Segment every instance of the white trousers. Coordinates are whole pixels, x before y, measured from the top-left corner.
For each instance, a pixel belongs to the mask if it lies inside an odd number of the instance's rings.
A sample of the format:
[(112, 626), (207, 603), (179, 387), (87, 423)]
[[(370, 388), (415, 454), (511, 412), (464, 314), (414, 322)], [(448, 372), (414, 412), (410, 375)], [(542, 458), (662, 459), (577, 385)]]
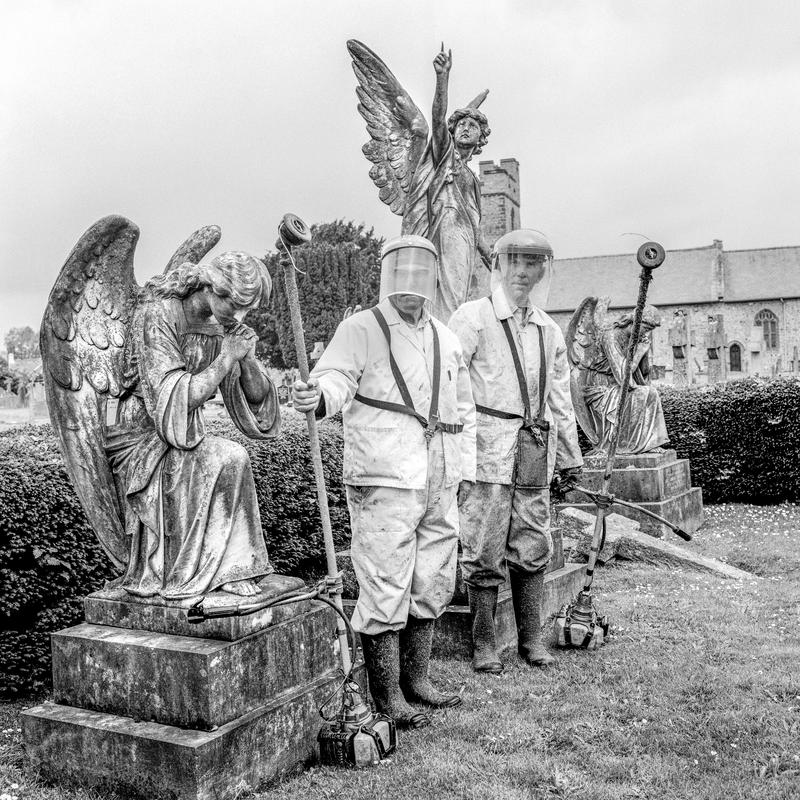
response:
[(420, 619), (436, 619), (441, 615), (452, 598), (455, 584), (458, 534), (457, 484), (444, 487), (444, 463), (441, 448), (441, 432), (432, 440), (429, 452), (427, 487), (417, 490), (378, 486), (346, 486), (352, 531), (351, 558), (359, 586), (359, 595), (352, 619), (354, 629), (369, 636), (404, 628), (409, 614)]

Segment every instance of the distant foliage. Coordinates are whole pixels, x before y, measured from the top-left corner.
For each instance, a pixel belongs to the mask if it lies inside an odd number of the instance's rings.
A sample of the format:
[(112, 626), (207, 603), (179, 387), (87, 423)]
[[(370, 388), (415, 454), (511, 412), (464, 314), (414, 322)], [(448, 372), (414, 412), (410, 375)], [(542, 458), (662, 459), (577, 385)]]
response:
[(681, 457), (690, 458), (693, 485), (702, 486), (705, 503), (731, 502), (772, 503), (800, 501), (800, 382), (789, 379), (764, 380), (748, 379), (728, 382), (711, 387), (678, 389), (661, 387), (660, 392), (671, 444)]
[[(305, 274), (296, 273), (307, 348), (311, 349), (316, 341), (329, 342), (347, 307), (359, 304), (366, 308), (377, 303), (380, 278), (379, 257), (383, 240), (374, 236), (373, 230), (351, 222), (338, 221), (312, 226), (312, 242), (292, 250), (298, 268)], [(259, 333), (258, 355), (275, 368), (296, 367), (295, 347), (285, 290), (283, 270), (279, 263), (277, 253), (270, 253), (264, 258), (273, 280), (273, 295), (270, 307), (252, 312), (246, 321)]]
[(4, 340), (6, 350), (17, 358), (23, 359), (34, 358), (39, 355), (39, 333), (29, 326), (10, 328), (6, 334)]
[[(8, 699), (41, 691), (50, 685), (50, 632), (82, 622), (82, 598), (115, 576), (87, 521), (66, 474), (51, 426), (28, 426), (0, 434), (0, 698)], [(325, 563), (320, 523), (304, 420), (287, 411), (279, 439), (259, 443), (242, 436), (229, 422), (214, 422), (209, 430), (241, 442), (249, 451), (256, 483), (258, 501), (271, 561), (277, 571), (307, 578), (324, 572)], [(340, 548), (349, 541), (349, 522), (341, 476), (341, 426), (330, 420), (319, 427), (326, 468), (333, 529)]]

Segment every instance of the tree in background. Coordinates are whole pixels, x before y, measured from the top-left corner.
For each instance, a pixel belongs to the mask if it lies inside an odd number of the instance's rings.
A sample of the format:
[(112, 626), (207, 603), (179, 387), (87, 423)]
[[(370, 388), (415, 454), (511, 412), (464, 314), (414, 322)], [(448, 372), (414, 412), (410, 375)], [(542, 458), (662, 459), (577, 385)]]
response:
[(9, 328), (4, 340), (7, 351), (15, 356), (15, 358), (24, 359), (33, 358), (39, 356), (39, 339), (38, 332), (33, 329), (29, 326)]
[[(298, 269), (306, 274), (297, 274), (300, 303), (302, 311), (306, 341), (309, 348), (317, 341), (328, 343), (348, 306), (370, 307), (377, 302), (380, 282), (380, 250), (384, 240), (374, 235), (374, 229), (366, 230), (364, 225), (339, 221), (311, 226), (312, 242), (292, 250)], [(273, 279), (273, 293), (270, 307), (254, 310), (246, 319), (259, 335), (257, 354), (271, 366), (280, 369), (296, 366), (295, 348), (282, 270), (277, 253), (268, 253), (263, 259)]]

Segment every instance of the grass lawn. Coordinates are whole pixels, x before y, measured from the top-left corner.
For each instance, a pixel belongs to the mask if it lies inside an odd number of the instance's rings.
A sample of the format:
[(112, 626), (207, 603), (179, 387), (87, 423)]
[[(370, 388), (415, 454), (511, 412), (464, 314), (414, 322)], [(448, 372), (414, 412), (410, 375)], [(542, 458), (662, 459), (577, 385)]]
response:
[[(560, 653), (557, 666), (548, 672), (531, 670), (510, 654), (504, 676), (478, 676), (463, 662), (435, 662), (435, 678), (452, 690), (463, 690), (464, 706), (437, 714), (434, 727), (400, 735), (399, 750), (378, 768), (359, 772), (314, 767), (254, 796), (266, 800), (340, 798), (465, 799), (570, 798), (594, 800), (625, 798), (772, 799), (800, 797), (800, 506), (761, 507), (728, 505), (707, 508), (707, 523), (690, 547), (756, 573), (760, 578), (740, 583), (697, 572), (622, 563), (599, 570), (594, 588), (613, 624), (611, 641), (599, 652), (571, 651)], [(110, 797), (84, 791), (67, 791), (43, 786), (23, 770), (18, 715), (22, 704), (0, 706), (0, 800)]]

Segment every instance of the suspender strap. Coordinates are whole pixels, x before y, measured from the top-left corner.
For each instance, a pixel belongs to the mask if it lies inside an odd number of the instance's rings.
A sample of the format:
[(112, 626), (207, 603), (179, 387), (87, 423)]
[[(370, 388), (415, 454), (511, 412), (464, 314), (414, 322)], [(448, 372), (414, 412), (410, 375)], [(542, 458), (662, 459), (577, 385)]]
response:
[[(530, 401), (527, 384), (510, 324), (509, 319), (505, 318), (500, 321), (510, 348), (524, 408), (524, 427), (535, 427), (546, 430), (547, 424), (544, 418), (546, 370), (544, 340), (542, 326), (536, 325), (539, 343), (539, 367), (538, 382), (539, 404), (537, 416), (534, 420), (531, 415)], [(520, 415), (486, 407), (476, 404), (476, 410), (482, 413), (505, 419), (519, 419)]]
[(464, 429), (461, 423), (442, 423), (438, 417), (438, 411), (440, 384), (441, 360), (439, 337), (435, 326), (432, 322), (433, 350), (434, 361), (433, 368), (432, 395), (429, 418), (427, 419), (416, 410), (406, 383), (392, 352), (390, 330), (385, 318), (376, 306), (371, 309), (387, 341), (389, 352), (390, 367), (396, 384), (403, 400), (403, 404), (369, 398), (357, 393), (353, 397), (363, 404), (384, 410), (392, 411), (414, 417), (424, 427), (426, 436), (429, 440), (438, 429), (447, 433), (459, 433)]

